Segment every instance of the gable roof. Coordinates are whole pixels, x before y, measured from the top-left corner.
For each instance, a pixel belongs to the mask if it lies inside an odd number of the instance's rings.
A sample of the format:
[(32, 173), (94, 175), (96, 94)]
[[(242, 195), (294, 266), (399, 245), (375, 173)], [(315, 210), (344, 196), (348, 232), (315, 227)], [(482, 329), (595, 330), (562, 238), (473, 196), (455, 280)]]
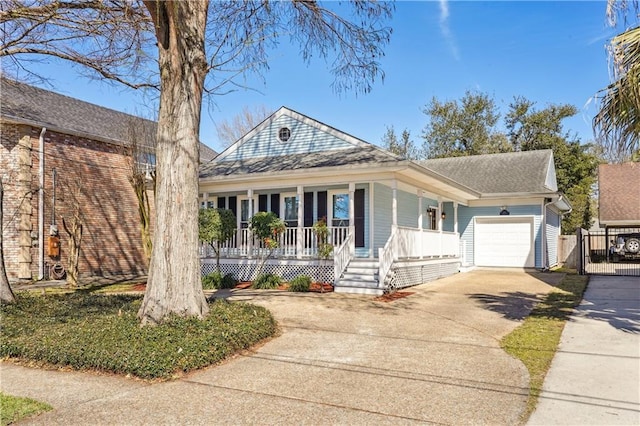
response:
[[(39, 88), (0, 76), (0, 115), (4, 120), (39, 127), (45, 127), (49, 130), (110, 143), (121, 144), (128, 143), (127, 131), (128, 123), (134, 120), (144, 126), (146, 134), (155, 135), (157, 123), (153, 121), (100, 106), (44, 89)], [(208, 161), (215, 157), (216, 153), (212, 149), (201, 143), (200, 148), (201, 161)]]
[(629, 162), (621, 164), (603, 164), (599, 166), (599, 220), (602, 225), (640, 225), (640, 163)]
[(498, 194), (553, 193), (557, 192), (557, 187), (552, 149), (542, 150), (455, 157), (417, 161), (422, 166), (438, 173), (485, 195)]
[[(224, 151), (212, 162), (201, 167), (200, 178), (213, 178), (232, 175), (237, 176), (256, 173), (282, 172), (326, 167), (392, 164), (402, 162), (402, 158), (332, 127), (285, 107), (282, 107)], [(290, 140), (283, 143), (277, 139), (278, 128), (292, 127), (292, 135)]]

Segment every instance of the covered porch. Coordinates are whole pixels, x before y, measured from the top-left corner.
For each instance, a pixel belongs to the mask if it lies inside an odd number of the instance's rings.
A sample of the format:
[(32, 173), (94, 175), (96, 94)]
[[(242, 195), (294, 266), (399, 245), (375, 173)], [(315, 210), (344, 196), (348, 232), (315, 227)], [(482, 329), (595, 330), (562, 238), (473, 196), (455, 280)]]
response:
[[(336, 183), (299, 185), (293, 188), (262, 183), (244, 191), (233, 191), (233, 185), (201, 186), (200, 203), (203, 208), (228, 208), (236, 214), (237, 229), (233, 237), (224, 243), (220, 251), (223, 272), (233, 274), (244, 280), (255, 279), (255, 266), (268, 251), (263, 242), (253, 235), (249, 226), (251, 217), (258, 211), (273, 211), (286, 223), (285, 231), (277, 237), (278, 246), (271, 254), (264, 272), (274, 271), (287, 280), (301, 273), (333, 283), (338, 292), (341, 288), (351, 292), (380, 294), (392, 287), (398, 288), (419, 283), (408, 279), (400, 279), (397, 269), (419, 267), (421, 271), (427, 266), (447, 264), (457, 272), (459, 265), (464, 262), (457, 225), (458, 199), (392, 177), (388, 179)], [(320, 258), (318, 235), (313, 226), (321, 219), (326, 220), (328, 231), (327, 241), (334, 248), (327, 258)], [(210, 265), (215, 262), (213, 250), (203, 245), (201, 249), (203, 272), (212, 270)], [(453, 206), (453, 218), (446, 219), (443, 202)]]

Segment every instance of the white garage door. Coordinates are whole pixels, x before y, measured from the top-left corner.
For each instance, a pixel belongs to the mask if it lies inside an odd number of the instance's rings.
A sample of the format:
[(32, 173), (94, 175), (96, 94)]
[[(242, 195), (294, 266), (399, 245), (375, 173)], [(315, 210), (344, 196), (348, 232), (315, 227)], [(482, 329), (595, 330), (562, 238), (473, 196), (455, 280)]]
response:
[(474, 237), (474, 263), (479, 266), (524, 267), (535, 267), (535, 255), (533, 235), (533, 217), (503, 217), (476, 218)]

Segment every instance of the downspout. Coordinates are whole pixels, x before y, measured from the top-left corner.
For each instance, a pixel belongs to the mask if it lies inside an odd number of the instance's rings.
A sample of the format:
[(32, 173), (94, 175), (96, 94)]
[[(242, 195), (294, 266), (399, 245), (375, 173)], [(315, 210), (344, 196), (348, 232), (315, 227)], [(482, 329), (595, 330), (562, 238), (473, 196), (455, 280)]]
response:
[(38, 280), (42, 280), (44, 277), (44, 168), (44, 135), (46, 131), (46, 127), (43, 127), (40, 134), (39, 141), (39, 184), (38, 207), (38, 253), (39, 257)]

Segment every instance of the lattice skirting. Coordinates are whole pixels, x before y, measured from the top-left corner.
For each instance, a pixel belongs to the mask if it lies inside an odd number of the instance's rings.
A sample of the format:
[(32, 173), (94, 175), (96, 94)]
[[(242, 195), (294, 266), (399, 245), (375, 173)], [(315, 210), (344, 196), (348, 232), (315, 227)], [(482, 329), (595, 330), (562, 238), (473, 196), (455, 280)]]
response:
[[(329, 261), (321, 263), (318, 261), (289, 261), (270, 260), (264, 265), (263, 273), (267, 273), (274, 274), (280, 277), (286, 282), (300, 275), (307, 275), (311, 277), (312, 281), (317, 282), (334, 283), (334, 270), (333, 263)], [(234, 262), (226, 259), (221, 261), (220, 267), (222, 274), (231, 274), (239, 281), (250, 281), (255, 280), (258, 274), (258, 268), (260, 263), (260, 259), (250, 260), (242, 259)], [(216, 263), (215, 259), (207, 259), (201, 259), (201, 272), (203, 276), (208, 274), (216, 270)]]
[(392, 267), (391, 276), (388, 286), (389, 290), (398, 289), (421, 284), (452, 275), (459, 271), (459, 261), (454, 262), (440, 263), (435, 263), (423, 265), (400, 265)]

